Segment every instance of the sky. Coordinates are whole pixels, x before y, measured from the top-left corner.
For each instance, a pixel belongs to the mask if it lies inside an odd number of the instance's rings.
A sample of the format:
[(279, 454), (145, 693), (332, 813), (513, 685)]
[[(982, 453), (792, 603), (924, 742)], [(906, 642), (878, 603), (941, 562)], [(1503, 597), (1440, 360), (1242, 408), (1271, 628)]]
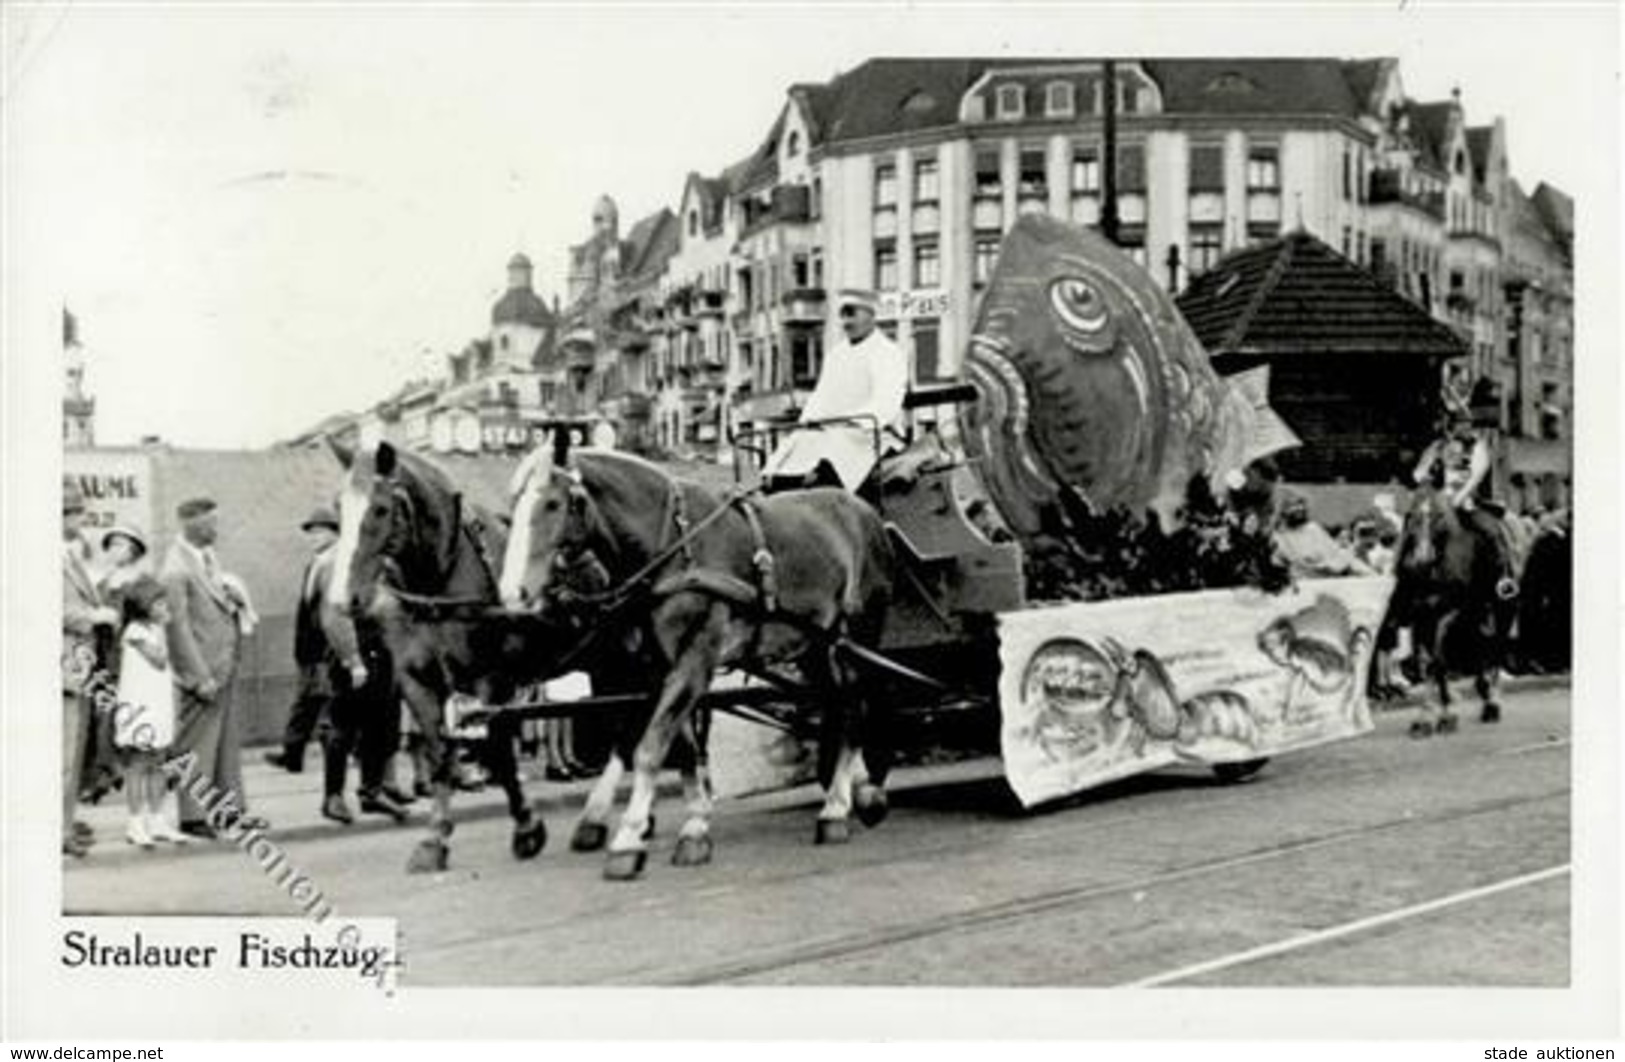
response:
[(12, 287), (6, 346), (28, 358), (60, 356), (29, 327), (70, 307), (79, 318), (102, 444), (132, 443), (149, 434), (186, 447), (255, 447), (286, 438), (341, 410), (364, 408), (412, 377), (444, 371), (443, 357), (484, 332), (515, 250), (536, 261), (538, 291), (563, 296), (566, 248), (589, 235), (592, 202), (606, 192), (618, 201), (623, 225), (677, 200), (690, 170), (715, 173), (759, 144), (796, 81), (822, 81), (875, 55), (1394, 55), (1413, 98), (1442, 99), (1458, 84), (1472, 124), (1506, 118), (1513, 173), (1529, 187), (1545, 179), (1579, 196), (1609, 177), (1590, 132), (1617, 100), (1613, 8), (1547, 11), (1537, 22), (1510, 9), (1478, 10), (1409, 4), (1360, 5), (1318, 14), (1204, 4), (1146, 17), (1145, 7), (762, 7), (651, 5), (628, 7), (268, 5), (217, 7), (77, 4), (64, 7), (5, 4), (6, 253), (25, 278)]

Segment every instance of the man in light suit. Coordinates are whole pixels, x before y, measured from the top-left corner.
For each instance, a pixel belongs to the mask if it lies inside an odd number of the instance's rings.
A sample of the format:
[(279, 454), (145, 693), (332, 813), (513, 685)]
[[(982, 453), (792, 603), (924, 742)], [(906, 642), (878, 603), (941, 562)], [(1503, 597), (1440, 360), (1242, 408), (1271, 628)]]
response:
[(82, 533), (85, 516), (84, 496), (77, 484), (70, 480), (64, 482), (63, 513), (64, 565), (62, 680), (63, 701), (62, 852), (81, 858), (86, 852), (91, 839), (88, 828), (74, 822), (91, 712), (90, 695), (101, 672), (96, 650), (97, 631), (113, 631), (119, 620), (118, 612), (103, 600), (87, 562), (88, 547)]
[[(234, 689), (242, 635), (253, 623), (253, 609), (239, 580), (221, 570), (213, 548), (219, 532), (214, 501), (200, 498), (182, 503), (177, 510), (182, 529), (165, 558), (159, 575), (170, 601), (169, 650), (177, 691), (177, 754), (196, 756), (195, 775), (216, 793), (204, 807), (188, 792), (189, 784), (182, 784), (180, 799), (181, 830), (196, 836), (211, 838), (222, 819), (236, 819), (240, 829), (266, 828), (264, 820), (247, 816), (247, 800), (242, 786), (239, 727)], [(236, 813), (215, 810), (230, 806)]]

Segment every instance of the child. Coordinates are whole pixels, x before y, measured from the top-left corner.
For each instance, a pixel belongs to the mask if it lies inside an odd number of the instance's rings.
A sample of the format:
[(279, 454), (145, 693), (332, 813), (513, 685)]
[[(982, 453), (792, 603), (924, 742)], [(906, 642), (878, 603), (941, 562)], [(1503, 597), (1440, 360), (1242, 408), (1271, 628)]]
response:
[(175, 711), (172, 675), (169, 668), (165, 629), (171, 617), (163, 586), (148, 576), (127, 584), (123, 596), (124, 624), (120, 638), (120, 663), (113, 740), (124, 761), (124, 786), (130, 817), (125, 836), (131, 844), (151, 848), (156, 840), (184, 844), (188, 838), (163, 817), (160, 810), (167, 786), (160, 764), (175, 737)]

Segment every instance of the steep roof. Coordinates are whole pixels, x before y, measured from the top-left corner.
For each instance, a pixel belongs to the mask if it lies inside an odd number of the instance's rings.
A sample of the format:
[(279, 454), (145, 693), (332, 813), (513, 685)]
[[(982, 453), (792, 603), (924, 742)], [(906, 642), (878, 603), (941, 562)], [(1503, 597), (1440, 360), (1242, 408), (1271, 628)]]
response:
[(1574, 233), (1573, 201), (1570, 196), (1545, 182), (1540, 182), (1531, 196), (1532, 201), (1552, 233), (1566, 243), (1572, 241)]
[(1425, 161), (1444, 171), (1449, 172), (1449, 161), (1446, 157), (1449, 136), (1450, 122), (1456, 111), (1456, 104), (1450, 101), (1423, 103), (1409, 101), (1406, 110), (1412, 139), (1420, 151)]
[[(1162, 90), (1164, 113), (1215, 114), (1322, 114), (1353, 119), (1362, 113), (1364, 100), (1351, 85), (1343, 61), (1323, 58), (1267, 58), (1259, 59), (1147, 59), (1141, 64)], [(1237, 92), (1236, 86), (1251, 87)]]
[(622, 245), (622, 276), (636, 277), (661, 269), (669, 258), (676, 253), (679, 243), (679, 228), (675, 214), (668, 208), (662, 208), (633, 225)]
[(1485, 181), (1488, 170), (1490, 150), (1493, 143), (1494, 130), (1493, 126), (1479, 126), (1466, 129), (1466, 138), (1469, 155), (1472, 164), (1474, 181), (1481, 184)]
[(1346, 61), (1342, 63), (1343, 74), (1356, 103), (1364, 109), (1368, 109), (1375, 101), (1375, 94), (1386, 67), (1393, 65), (1396, 61), (1389, 58)]
[[(791, 95), (805, 101), (814, 142), (834, 143), (957, 125), (961, 98), (983, 74), (1002, 69), (1094, 60), (1038, 58), (879, 58), (868, 61), (822, 85), (800, 84), (791, 87)], [(1326, 58), (1207, 59), (1153, 58), (1138, 60), (1163, 93), (1164, 112), (1202, 114), (1321, 114), (1352, 118), (1362, 113), (1380, 75), (1382, 59), (1349, 63)]]
[(1295, 354), (1392, 352), (1453, 357), (1467, 352), (1463, 344), (1449, 328), (1308, 233), (1299, 230), (1277, 240), (1232, 255), (1196, 279), (1175, 301), (1201, 342), (1215, 356), (1235, 351), (1265, 351)]

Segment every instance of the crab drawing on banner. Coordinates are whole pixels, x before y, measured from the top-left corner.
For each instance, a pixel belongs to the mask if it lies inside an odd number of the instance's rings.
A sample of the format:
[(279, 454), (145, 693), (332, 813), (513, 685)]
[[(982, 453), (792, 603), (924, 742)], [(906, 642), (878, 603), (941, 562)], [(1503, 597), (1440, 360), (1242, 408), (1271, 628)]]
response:
[(1354, 626), (1348, 608), (1338, 599), (1321, 593), (1312, 604), (1291, 615), (1276, 619), (1258, 635), (1258, 646), (1265, 656), (1289, 674), (1281, 706), (1281, 723), (1290, 727), (1328, 721), (1345, 722), (1362, 731), (1371, 725), (1368, 702), (1360, 694), (1360, 677), (1374, 641), (1370, 629)]

